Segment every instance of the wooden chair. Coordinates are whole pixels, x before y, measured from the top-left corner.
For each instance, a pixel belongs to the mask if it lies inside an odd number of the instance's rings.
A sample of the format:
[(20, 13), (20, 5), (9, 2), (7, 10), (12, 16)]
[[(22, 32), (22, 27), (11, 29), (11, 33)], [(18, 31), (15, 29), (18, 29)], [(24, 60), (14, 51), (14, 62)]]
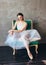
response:
[[(37, 55), (38, 53), (38, 45), (39, 41), (33, 41), (32, 43), (31, 41), (29, 45), (31, 46), (35, 46), (35, 51)], [(33, 24), (32, 20), (26, 20), (24, 21), (28, 24), (27, 29), (27, 30), (32, 29), (33, 29)], [(17, 20), (13, 20), (12, 25), (13, 27), (14, 25), (16, 21)], [(17, 29), (17, 28), (16, 27), (16, 29)]]

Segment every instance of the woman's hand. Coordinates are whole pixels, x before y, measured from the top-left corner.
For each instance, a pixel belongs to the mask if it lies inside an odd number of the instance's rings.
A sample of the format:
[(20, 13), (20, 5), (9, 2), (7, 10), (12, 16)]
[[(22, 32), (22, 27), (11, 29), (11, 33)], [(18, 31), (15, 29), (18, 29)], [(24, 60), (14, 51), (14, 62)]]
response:
[(14, 31), (14, 29), (13, 31), (12, 29), (7, 32), (12, 35), (13, 35)]
[(8, 33), (12, 32), (12, 29), (8, 31)]

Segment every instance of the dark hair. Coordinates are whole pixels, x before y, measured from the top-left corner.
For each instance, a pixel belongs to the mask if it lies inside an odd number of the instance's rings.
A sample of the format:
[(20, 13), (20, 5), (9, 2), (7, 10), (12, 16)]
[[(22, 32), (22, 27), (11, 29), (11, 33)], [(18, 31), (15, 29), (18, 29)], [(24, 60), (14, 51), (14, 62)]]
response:
[(24, 15), (22, 13), (18, 13), (17, 16), (21, 15), (23, 18), (24, 21)]
[(17, 16), (20, 15), (23, 17), (24, 15), (22, 13), (18, 13)]

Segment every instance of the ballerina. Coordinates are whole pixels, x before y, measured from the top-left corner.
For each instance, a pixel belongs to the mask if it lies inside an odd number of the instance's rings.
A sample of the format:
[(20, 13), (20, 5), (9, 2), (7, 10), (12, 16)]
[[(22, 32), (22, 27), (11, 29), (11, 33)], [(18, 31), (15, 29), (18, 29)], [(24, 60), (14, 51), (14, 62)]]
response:
[[(15, 25), (11, 27), (13, 28), (7, 32), (9, 33), (7, 38), (5, 42), (7, 45), (13, 48), (13, 55), (15, 55), (15, 49), (21, 49), (25, 47), (27, 51), (28, 55), (31, 60), (33, 59), (33, 56), (31, 52), (30, 51), (29, 46), (29, 42), (36, 41), (36, 40), (40, 40), (41, 38), (41, 37), (38, 32), (38, 31), (34, 29), (30, 30), (32, 29), (28, 30), (26, 30), (27, 26), (27, 24), (24, 20), (24, 17), (22, 13), (18, 13), (17, 15), (18, 19), (15, 23)], [(17, 30), (15, 29), (17, 26)]]

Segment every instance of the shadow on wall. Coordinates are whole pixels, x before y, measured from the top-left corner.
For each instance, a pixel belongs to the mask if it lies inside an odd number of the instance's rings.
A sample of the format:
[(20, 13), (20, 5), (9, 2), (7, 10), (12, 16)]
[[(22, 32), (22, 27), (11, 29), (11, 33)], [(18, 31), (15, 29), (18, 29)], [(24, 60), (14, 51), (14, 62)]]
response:
[(39, 26), (39, 21), (35, 19), (34, 21), (33, 19), (33, 28), (38, 30), (41, 36), (42, 36), (41, 28)]
[(42, 23), (40, 19), (40, 22), (38, 19), (34, 19), (36, 20), (33, 20), (33, 28), (38, 30), (39, 34), (40, 32), (41, 38), (42, 38), (40, 42), (42, 43), (46, 43), (46, 26), (45, 28), (46, 24), (44, 19), (44, 22), (42, 19)]

